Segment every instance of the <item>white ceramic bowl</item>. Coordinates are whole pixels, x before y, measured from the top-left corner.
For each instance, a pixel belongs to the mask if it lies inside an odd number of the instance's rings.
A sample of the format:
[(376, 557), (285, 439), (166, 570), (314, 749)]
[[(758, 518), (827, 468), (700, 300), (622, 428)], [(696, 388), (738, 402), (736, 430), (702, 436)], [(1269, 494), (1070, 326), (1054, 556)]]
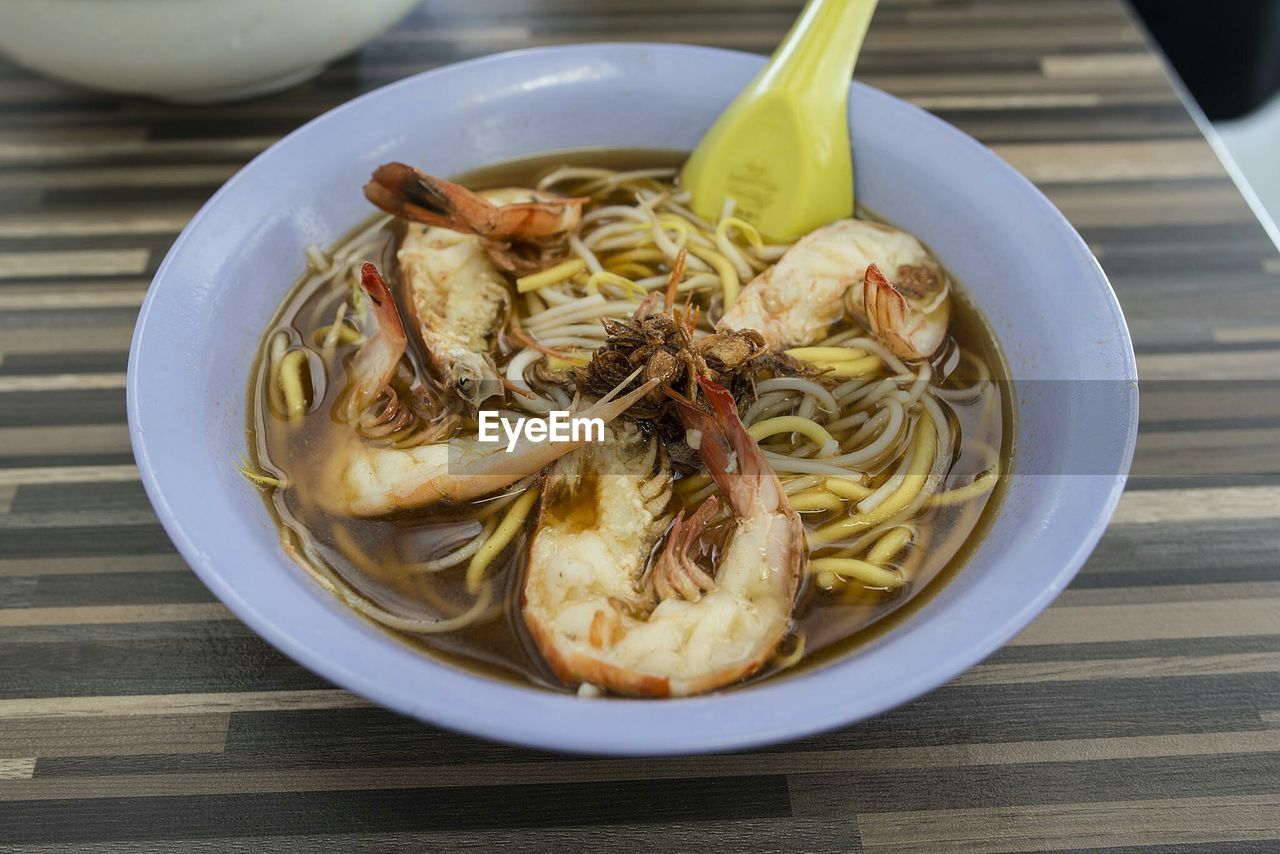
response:
[(280, 0), (3, 0), (0, 4), (0, 51), (19, 63), (54, 78), (115, 93), (152, 96), (179, 101), (219, 101), (263, 94), (293, 85), (318, 73), (324, 64), (351, 51), (402, 18), (420, 0), (307, 0), (303, 3)]
[(472, 734), (546, 748), (617, 754), (658, 754), (722, 750), (779, 741), (842, 725), (889, 709), (947, 681), (1003, 644), (1048, 605), (1073, 576), (1103, 531), (1125, 481), (1137, 427), (1136, 365), (1119, 307), (1098, 265), (1070, 225), (1033, 186), (977, 142), (919, 109), (863, 85), (852, 89), (851, 120), (859, 196), (865, 204), (924, 239), (965, 285), (995, 329), (1017, 383), (1016, 473), (996, 522), (965, 569), (900, 626), (828, 666), (719, 695), (667, 701), (593, 700), (500, 682), (438, 662), (392, 639), (339, 604), (285, 557), (261, 498), (232, 465), (243, 452), (247, 378), (260, 337), (301, 266), (306, 243), (329, 244), (369, 212), (359, 189), (375, 165), (398, 158), (443, 175), (534, 153), (587, 146), (690, 147), (761, 64), (757, 56), (690, 46), (611, 44), (541, 49), (494, 56), (422, 74), (364, 96), (313, 121), (264, 152), (216, 193), (178, 239), (153, 281), (137, 327), (129, 364), (128, 401), (134, 448), (148, 493), (175, 544), (212, 591), (268, 641), (333, 682), (407, 715)]

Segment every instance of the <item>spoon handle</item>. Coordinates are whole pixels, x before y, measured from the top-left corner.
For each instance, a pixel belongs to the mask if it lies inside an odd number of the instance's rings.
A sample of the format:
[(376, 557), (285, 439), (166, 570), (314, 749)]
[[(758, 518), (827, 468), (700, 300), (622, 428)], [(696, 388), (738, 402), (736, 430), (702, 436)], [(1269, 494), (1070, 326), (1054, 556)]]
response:
[(844, 98), (871, 19), (876, 9), (877, 0), (810, 0), (751, 89), (780, 88), (789, 90), (794, 96), (805, 100), (818, 99)]
[(706, 219), (717, 220), (728, 206), (774, 242), (793, 240), (822, 225), (852, 215), (854, 208), (853, 178), (848, 125), (848, 96), (851, 74), (877, 0), (810, 0), (772, 58), (707, 131), (682, 170), (681, 184), (691, 192), (693, 210)]

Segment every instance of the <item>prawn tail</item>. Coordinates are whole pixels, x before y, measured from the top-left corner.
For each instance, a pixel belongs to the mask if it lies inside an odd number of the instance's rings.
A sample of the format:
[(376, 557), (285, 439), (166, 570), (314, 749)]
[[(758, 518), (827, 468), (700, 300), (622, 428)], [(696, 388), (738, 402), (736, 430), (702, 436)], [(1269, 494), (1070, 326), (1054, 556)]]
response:
[(387, 285), (373, 263), (365, 262), (361, 269), (361, 287), (371, 304), (371, 315), (374, 328), (348, 365), (347, 372), (354, 387), (350, 400), (352, 418), (367, 409), (387, 386), (405, 350), (407, 342), (403, 324)]
[(360, 288), (373, 304), (373, 310), (378, 326), (379, 332), (394, 340), (405, 340), (404, 326), (387, 284), (373, 263), (365, 262), (361, 268)]
[(917, 353), (911, 342), (905, 335), (909, 306), (904, 296), (883, 274), (875, 263), (866, 267), (863, 289), (863, 305), (869, 331), (886, 345), (894, 354), (904, 358), (918, 358), (922, 355)]

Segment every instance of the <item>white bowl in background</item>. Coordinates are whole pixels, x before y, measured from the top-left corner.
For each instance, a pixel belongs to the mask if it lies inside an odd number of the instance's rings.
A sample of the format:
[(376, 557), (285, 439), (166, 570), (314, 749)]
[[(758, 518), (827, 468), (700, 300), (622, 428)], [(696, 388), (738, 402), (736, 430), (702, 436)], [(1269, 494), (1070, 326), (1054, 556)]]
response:
[(284, 652), (333, 682), (406, 715), (476, 735), (543, 748), (610, 754), (669, 754), (733, 749), (795, 738), (875, 715), (942, 684), (1007, 642), (1053, 600), (1079, 569), (1107, 524), (1126, 479), (1137, 429), (1137, 368), (1120, 308), (1099, 266), (1072, 227), (1034, 186), (978, 142), (923, 111), (862, 84), (852, 86), (850, 111), (858, 197), (864, 204), (923, 239), (963, 284), (995, 331), (1016, 382), (1015, 474), (993, 525), (960, 573), (901, 624), (843, 657), (811, 670), (718, 694), (673, 700), (587, 699), (493, 679), (448, 665), (396, 640), (343, 606), (287, 557), (261, 497), (233, 465), (245, 453), (246, 388), (260, 338), (302, 269), (306, 244), (329, 245), (371, 212), (360, 189), (377, 164), (399, 159), (445, 175), (537, 153), (583, 147), (690, 148), (765, 60), (759, 56), (687, 45), (595, 44), (508, 53), (427, 72), (365, 95), (314, 120), (262, 153), (213, 196), (178, 238), (158, 271), (142, 308), (130, 355), (127, 396), (133, 446), (145, 486), (174, 544), (213, 592), (241, 619)]
[(45, 75), (90, 88), (121, 94), (144, 95), (184, 102), (222, 101), (269, 93), (300, 82), (318, 73), (326, 63), (355, 49), (405, 16), (420, 0), (307, 0), (303, 3), (280, 0), (3, 0), (0, 4), (0, 52), (16, 62)]

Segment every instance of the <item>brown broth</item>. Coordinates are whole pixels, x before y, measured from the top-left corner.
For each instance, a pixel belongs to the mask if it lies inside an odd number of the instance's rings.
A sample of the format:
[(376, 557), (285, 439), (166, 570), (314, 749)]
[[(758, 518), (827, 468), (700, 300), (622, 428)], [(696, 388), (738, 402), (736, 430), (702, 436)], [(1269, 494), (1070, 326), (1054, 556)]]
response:
[[(292, 424), (272, 412), (269, 350), (272, 337), (283, 330), (292, 345), (311, 340), (316, 329), (332, 322), (337, 299), (332, 288), (317, 288), (318, 277), (309, 270), (292, 288), (266, 335), (248, 388), (248, 442), (258, 470), (289, 477), (292, 488), (266, 490), (267, 505), (279, 525), (283, 542), (304, 567), (318, 562), (330, 568), (356, 591), (395, 612), (436, 619), (440, 602), (453, 603), (455, 613), (471, 603), (462, 582), (466, 564), (432, 575), (412, 575), (402, 570), (403, 564), (423, 559), (442, 538), (469, 539), (477, 525), (435, 508), (371, 520), (332, 516), (317, 502), (318, 476), (343, 427), (328, 415), (340, 390), (323, 378), (324, 366), (312, 359), (312, 389), (325, 386), (323, 398), (312, 402), (307, 416)], [(830, 594), (806, 583), (797, 602), (795, 627), (805, 635), (805, 656), (787, 674), (827, 663), (902, 623), (962, 568), (991, 524), (1009, 479), (1002, 476), (991, 493), (959, 505), (930, 509), (914, 520), (921, 534), (893, 563), (913, 565), (913, 582), (891, 595), (850, 584), (841, 594)], [(496, 618), (449, 633), (415, 636), (391, 632), (398, 639), (451, 664), (499, 678), (566, 691), (546, 667), (524, 628), (519, 609), (522, 562), (529, 533), (526, 529), (489, 570), (501, 609)], [(576, 150), (505, 163), (459, 176), (456, 180), (476, 188), (529, 184), (532, 178), (564, 163), (622, 169), (678, 165), (687, 156), (683, 152), (643, 150)], [(1009, 382), (997, 382), (999, 415), (984, 418), (978, 404), (947, 403), (962, 436), (998, 449), (1003, 475), (1012, 471), (1014, 424)], [(997, 380), (1009, 376), (988, 325), (963, 292), (954, 289), (950, 334), (959, 347), (984, 359)], [(980, 453), (967, 448), (957, 456), (943, 489), (966, 483), (985, 465)], [(394, 270), (394, 237), (392, 228), (382, 228), (366, 256), (384, 270)], [(408, 357), (419, 376), (425, 373), (421, 358), (411, 347)], [(749, 685), (777, 671), (772, 665), (747, 681)], [(340, 245), (369, 226), (368, 221), (335, 245)], [(353, 547), (368, 560), (352, 560)], [(339, 347), (340, 358), (354, 348)]]

